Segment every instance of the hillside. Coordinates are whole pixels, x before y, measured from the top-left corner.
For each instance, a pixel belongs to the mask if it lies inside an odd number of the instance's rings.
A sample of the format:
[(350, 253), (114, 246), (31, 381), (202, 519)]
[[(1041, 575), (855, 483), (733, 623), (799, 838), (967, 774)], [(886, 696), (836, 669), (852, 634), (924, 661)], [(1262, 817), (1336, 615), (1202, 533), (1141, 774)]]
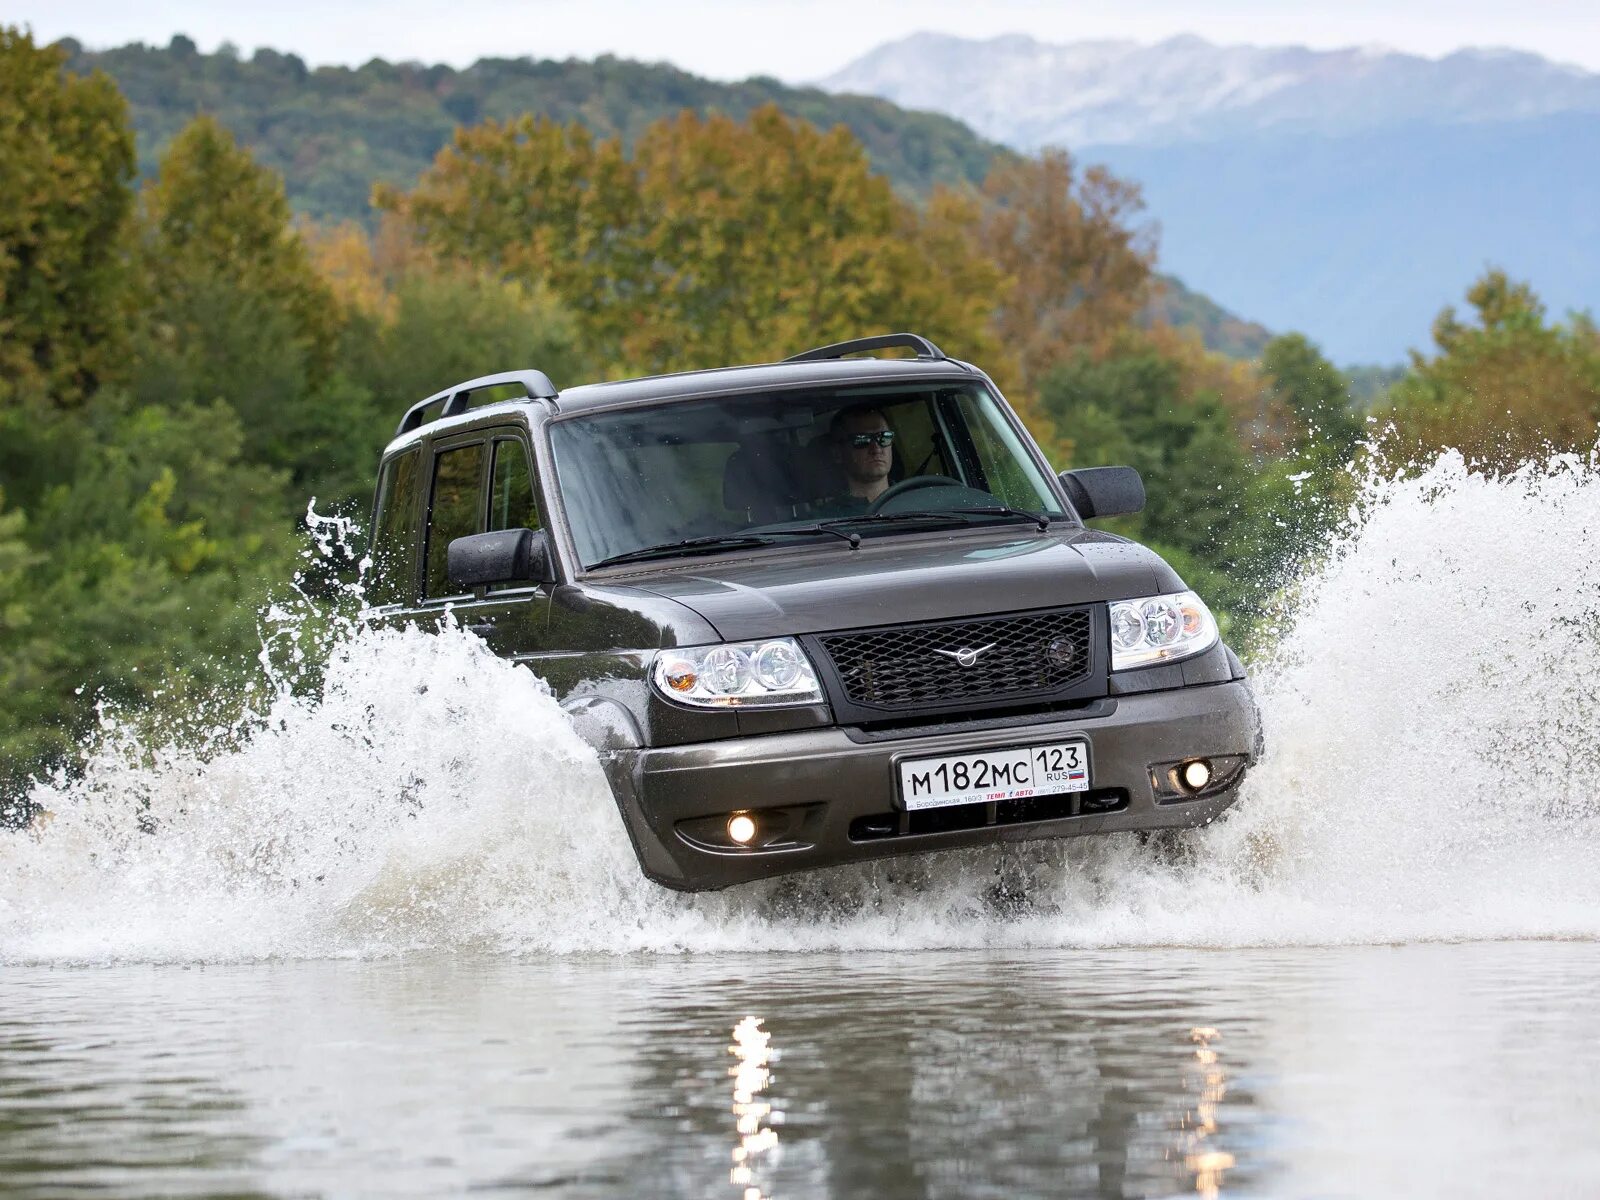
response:
[(134, 45), (94, 53), (70, 43), (72, 71), (105, 70), (128, 96), (138, 137), (141, 170), (149, 172), (170, 138), (197, 112), (211, 112), (285, 179), (292, 205), (318, 219), (366, 219), (371, 185), (378, 180), (408, 187), (460, 124), (537, 112), (560, 121), (581, 120), (598, 134), (632, 139), (650, 122), (683, 109), (718, 110), (737, 118), (768, 102), (824, 128), (843, 123), (863, 143), (877, 168), (909, 192), (982, 179), (998, 147), (947, 116), (906, 111), (880, 98), (836, 96), (763, 78), (723, 85), (662, 64), (645, 64), (605, 57), (592, 61), (483, 60), (466, 69), (373, 60), (360, 67), (309, 67), (297, 57), (263, 49), (246, 59), (223, 53), (197, 54), (192, 42), (179, 36), (165, 49)]
[(1249, 359), (1258, 357), (1272, 336), (1272, 332), (1260, 324), (1240, 318), (1204, 294), (1194, 291), (1172, 274), (1157, 275), (1157, 290), (1146, 311), (1146, 320), (1163, 322), (1178, 327), (1194, 330), (1208, 348), (1231, 357)]
[[(370, 220), (370, 188), (380, 181), (409, 187), (459, 125), (535, 112), (563, 121), (580, 120), (596, 132), (630, 140), (655, 120), (686, 108), (741, 116), (768, 102), (824, 128), (843, 123), (864, 144), (875, 167), (907, 193), (923, 194), (937, 184), (974, 184), (982, 181), (995, 155), (1009, 152), (946, 115), (908, 111), (880, 97), (842, 96), (758, 78), (731, 84), (709, 81), (664, 64), (646, 64), (606, 57), (591, 61), (483, 60), (466, 69), (373, 60), (360, 67), (309, 67), (298, 57), (261, 48), (247, 60), (228, 53), (200, 54), (186, 37), (161, 48), (133, 45), (94, 53), (68, 42), (72, 71), (106, 71), (127, 95), (138, 140), (139, 168), (148, 175), (173, 136), (198, 112), (215, 114), (266, 165), (282, 174), (294, 209), (319, 220)], [(1170, 276), (1162, 276), (1163, 291), (1151, 305), (1150, 316), (1195, 329), (1211, 349), (1252, 358), (1270, 336), (1264, 328), (1239, 318)]]

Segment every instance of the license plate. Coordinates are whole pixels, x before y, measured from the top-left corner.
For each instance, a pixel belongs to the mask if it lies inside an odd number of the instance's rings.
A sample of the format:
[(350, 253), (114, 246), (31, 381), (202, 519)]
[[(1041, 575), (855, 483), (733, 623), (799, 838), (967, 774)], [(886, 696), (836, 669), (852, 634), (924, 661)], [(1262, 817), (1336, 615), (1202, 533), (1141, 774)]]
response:
[(905, 808), (912, 810), (1009, 800), (1087, 790), (1090, 786), (1088, 744), (1082, 739), (908, 761), (899, 763), (900, 794)]

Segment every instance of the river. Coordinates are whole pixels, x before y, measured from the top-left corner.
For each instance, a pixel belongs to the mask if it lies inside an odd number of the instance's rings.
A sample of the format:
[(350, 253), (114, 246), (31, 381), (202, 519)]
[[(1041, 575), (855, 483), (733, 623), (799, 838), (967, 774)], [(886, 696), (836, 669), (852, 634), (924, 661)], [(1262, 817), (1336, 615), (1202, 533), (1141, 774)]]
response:
[(1600, 1195), (1600, 785), (1600, 471), (1575, 459), (1487, 481), (1448, 457), (1419, 479), (1368, 483), (1358, 520), (1324, 565), (1290, 592), (1276, 649), (1254, 661), (1269, 749), (1232, 814), (1176, 846), (1107, 838), (949, 853), (688, 898), (641, 879), (596, 766), (539, 683), (462, 633), (355, 633), (338, 642), (314, 696), (282, 690), (242, 723), (191, 726), (166, 739), (110, 716), (80, 777), (40, 781), (33, 797), (48, 813), (29, 833), (0, 836), (0, 1183), (22, 1195), (389, 1195), (732, 1196)]

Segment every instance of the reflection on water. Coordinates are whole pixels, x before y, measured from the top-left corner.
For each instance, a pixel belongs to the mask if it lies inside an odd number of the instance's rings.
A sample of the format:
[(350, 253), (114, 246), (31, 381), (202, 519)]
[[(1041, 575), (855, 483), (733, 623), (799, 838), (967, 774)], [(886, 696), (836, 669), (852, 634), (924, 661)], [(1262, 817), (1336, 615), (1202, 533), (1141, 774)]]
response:
[(1027, 1197), (1416, 1195), (1467, 1196), (1600, 1194), (1600, 1038), (1600, 943), (1527, 943), (1331, 949), (560, 958), (445, 957), (190, 968), (8, 969), (0, 979), (0, 1194), (502, 1196), (909, 1200), (1020, 1200)]
[(757, 1099), (767, 1088), (772, 1078), (768, 1065), (774, 1057), (769, 1048), (770, 1035), (760, 1028), (761, 1020), (747, 1015), (733, 1030), (734, 1043), (728, 1050), (740, 1060), (728, 1071), (734, 1082), (732, 1111), (735, 1117), (738, 1142), (733, 1149), (730, 1182), (743, 1188), (743, 1200), (767, 1200), (755, 1179), (755, 1165), (759, 1157), (777, 1146), (778, 1137), (771, 1125), (781, 1120), (781, 1114), (774, 1113), (771, 1105)]
[(1197, 1044), (1194, 1054), (1200, 1085), (1200, 1099), (1193, 1114), (1185, 1113), (1187, 1132), (1184, 1160), (1186, 1166), (1194, 1175), (1195, 1190), (1208, 1200), (1215, 1200), (1221, 1188), (1224, 1172), (1235, 1165), (1235, 1158), (1231, 1153), (1215, 1148), (1214, 1142), (1208, 1141), (1217, 1131), (1217, 1110), (1226, 1093), (1226, 1078), (1218, 1053), (1210, 1044), (1220, 1037), (1219, 1030), (1209, 1027), (1196, 1027), (1190, 1031), (1191, 1040)]

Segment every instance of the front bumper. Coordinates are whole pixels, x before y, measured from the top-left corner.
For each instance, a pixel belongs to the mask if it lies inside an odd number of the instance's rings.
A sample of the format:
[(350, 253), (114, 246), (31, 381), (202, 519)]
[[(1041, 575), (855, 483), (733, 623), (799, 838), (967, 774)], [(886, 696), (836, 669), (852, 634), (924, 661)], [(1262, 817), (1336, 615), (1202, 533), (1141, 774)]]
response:
[[(1243, 766), (1194, 797), (1159, 796), (1151, 767), (1194, 757), (1237, 758), (1253, 764), (1260, 750), (1260, 716), (1243, 680), (1108, 698), (1075, 712), (971, 723), (892, 736), (831, 727), (660, 748), (613, 750), (604, 756), (606, 771), (646, 875), (681, 891), (713, 889), (796, 871), (960, 846), (1207, 824), (1235, 801)], [(896, 764), (901, 760), (1043, 742), (1075, 736), (1089, 739), (1092, 765), (1091, 792), (1031, 800), (1002, 813), (941, 810), (912, 822), (899, 813)], [(746, 811), (786, 831), (775, 844), (748, 848), (715, 845), (707, 834), (735, 811)]]

